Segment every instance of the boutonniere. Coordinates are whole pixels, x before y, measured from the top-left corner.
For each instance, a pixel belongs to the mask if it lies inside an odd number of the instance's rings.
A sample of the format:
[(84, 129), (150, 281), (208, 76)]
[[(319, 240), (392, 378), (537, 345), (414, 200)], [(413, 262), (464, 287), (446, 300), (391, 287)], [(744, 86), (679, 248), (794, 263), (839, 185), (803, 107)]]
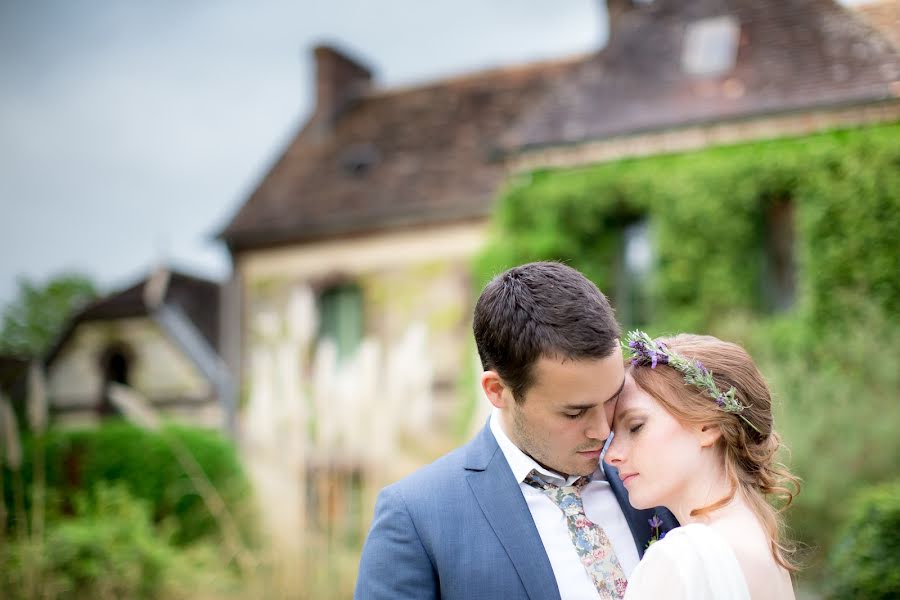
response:
[(648, 548), (654, 543), (665, 537), (665, 532), (661, 533), (660, 530), (663, 524), (663, 522), (658, 515), (659, 514), (654, 513), (653, 517), (647, 520), (653, 532), (647, 544), (646, 548)]

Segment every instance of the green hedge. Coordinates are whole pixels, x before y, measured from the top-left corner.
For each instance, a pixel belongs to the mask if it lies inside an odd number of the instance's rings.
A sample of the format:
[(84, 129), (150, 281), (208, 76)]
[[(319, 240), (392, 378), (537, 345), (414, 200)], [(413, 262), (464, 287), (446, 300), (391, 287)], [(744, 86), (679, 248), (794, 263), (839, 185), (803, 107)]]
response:
[[(171, 521), (174, 527), (173, 542), (181, 546), (215, 533), (219, 529), (192, 483), (174, 456), (163, 434), (142, 429), (126, 423), (113, 421), (92, 429), (51, 431), (45, 438), (46, 476), (51, 515), (57, 513), (63, 516), (72, 512), (77, 494), (94, 489), (99, 484), (119, 484), (137, 499), (147, 503), (153, 522)], [(241, 469), (234, 446), (217, 431), (170, 425), (166, 431), (188, 449), (229, 505), (236, 510), (246, 507), (249, 487)], [(22, 471), (26, 490), (31, 490), (35, 440), (26, 440), (25, 459)], [(9, 473), (4, 478), (8, 508), (14, 506)]]
[(900, 597), (900, 480), (868, 489), (858, 496), (852, 507), (853, 515), (831, 556), (830, 565), (832, 573), (830, 596), (836, 599), (851, 599), (884, 600)]
[(615, 291), (617, 277), (615, 266), (621, 243), (622, 226), (642, 216), (649, 220), (657, 252), (655, 275), (651, 283), (654, 323), (701, 330), (737, 311), (765, 314), (768, 304), (764, 283), (765, 213), (771, 203), (787, 199), (793, 206), (798, 283), (797, 309), (812, 326), (844, 320), (848, 306), (842, 301), (841, 290), (867, 297), (890, 315), (900, 310), (900, 279), (896, 275), (896, 242), (900, 237), (900, 124), (780, 140), (767, 141), (673, 155), (624, 160), (576, 169), (539, 171), (513, 179), (500, 198), (494, 218), (494, 236), (475, 267), (482, 281), (510, 266), (533, 260), (560, 259), (590, 276), (605, 292)]

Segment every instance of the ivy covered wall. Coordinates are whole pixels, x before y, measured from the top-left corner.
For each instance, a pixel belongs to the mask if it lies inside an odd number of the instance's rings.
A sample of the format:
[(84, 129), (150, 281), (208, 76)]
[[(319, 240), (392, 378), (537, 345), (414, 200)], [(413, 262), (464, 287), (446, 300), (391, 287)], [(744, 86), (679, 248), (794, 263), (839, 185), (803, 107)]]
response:
[(651, 274), (645, 284), (652, 324), (681, 329), (706, 329), (734, 313), (767, 314), (779, 310), (772, 298), (771, 253), (786, 225), (770, 222), (779, 207), (786, 207), (792, 250), (795, 293), (790, 309), (811, 325), (830, 325), (850, 308), (844, 295), (864, 296), (891, 315), (900, 308), (900, 280), (897, 276), (897, 250), (900, 237), (900, 125), (894, 124), (797, 138), (759, 142), (688, 153), (620, 161), (577, 169), (536, 171), (512, 179), (497, 204), (490, 244), (477, 260), (477, 272), (483, 281), (506, 267), (537, 259), (559, 259), (584, 272), (615, 300), (623, 283), (622, 271), (623, 233), (628, 225), (646, 219), (653, 251)]

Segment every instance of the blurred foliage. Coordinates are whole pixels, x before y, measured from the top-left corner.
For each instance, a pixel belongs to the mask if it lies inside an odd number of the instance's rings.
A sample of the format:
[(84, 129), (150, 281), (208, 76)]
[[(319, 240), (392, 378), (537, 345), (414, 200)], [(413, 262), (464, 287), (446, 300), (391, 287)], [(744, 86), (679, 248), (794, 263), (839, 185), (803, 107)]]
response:
[(872, 487), (860, 493), (851, 507), (852, 515), (831, 555), (830, 568), (833, 574), (829, 593), (830, 597), (841, 600), (863, 598), (871, 600), (886, 600), (900, 596), (900, 479), (892, 482)]
[[(171, 522), (173, 544), (183, 545), (214, 535), (218, 530), (218, 525), (160, 433), (146, 430), (122, 422), (110, 421), (94, 429), (50, 431), (45, 437), (46, 475), (48, 488), (51, 494), (50, 515), (66, 516), (74, 510), (76, 500), (83, 491), (93, 489), (98, 485), (116, 483), (147, 505), (153, 523)], [(249, 488), (233, 445), (217, 431), (180, 426), (168, 425), (168, 433), (176, 437), (194, 457), (231, 509), (246, 505)], [(26, 439), (22, 473), (27, 489), (31, 489), (32, 464), (35, 445), (33, 439)], [(7, 506), (12, 506), (12, 492), (6, 487)]]
[(144, 598), (155, 597), (161, 587), (164, 572), (171, 558), (171, 549), (163, 538), (156, 535), (146, 505), (132, 498), (123, 487), (99, 486), (90, 502), (81, 496), (78, 500), (75, 518), (57, 522), (48, 530), (45, 544), (21, 543), (14, 545), (4, 570), (7, 588), (11, 593), (27, 590), (34, 595), (62, 598), (112, 598), (123, 597)]
[[(858, 316), (853, 326), (812, 333), (801, 322), (787, 318), (764, 320), (749, 318), (736, 318), (716, 329), (714, 334), (744, 344), (772, 387), (776, 427), (785, 442), (784, 462), (803, 479), (801, 492), (787, 512), (790, 534), (808, 547), (800, 555), (808, 570), (803, 577), (816, 579), (834, 572), (824, 569), (823, 556), (834, 545), (837, 525), (846, 521), (854, 508), (845, 499), (850, 491), (897, 477), (900, 459), (900, 421), (895, 417), (900, 379), (895, 357), (900, 355), (900, 324), (861, 300), (846, 297), (842, 299)], [(878, 355), (884, 360), (873, 359), (873, 332), (877, 332)]]
[[(683, 331), (706, 332), (745, 344), (770, 382), (775, 396), (776, 424), (791, 452), (784, 459), (804, 481), (802, 492), (787, 514), (791, 533), (806, 545), (807, 570), (800, 577), (812, 582), (834, 576), (822, 563), (833, 544), (836, 526), (850, 517), (851, 505), (843, 500), (848, 490), (896, 478), (900, 461), (900, 423), (895, 416), (900, 382), (896, 365), (900, 352), (900, 328), (895, 317), (900, 307), (900, 278), (897, 267), (897, 242), (900, 238), (900, 125), (887, 125), (596, 165), (578, 169), (541, 171), (512, 178), (496, 209), (490, 242), (474, 265), (481, 282), (508, 267), (535, 260), (560, 260), (582, 271), (615, 300), (624, 226), (646, 217), (656, 253), (649, 284), (652, 312), (643, 327), (654, 335)], [(778, 201), (792, 205), (796, 287), (796, 301), (786, 310), (775, 310), (767, 287), (767, 209)]]
[(0, 354), (4, 354), (27, 358), (41, 357), (50, 350), (74, 312), (83, 307), (97, 296), (96, 287), (88, 277), (78, 274), (65, 274), (53, 278), (43, 285), (26, 278), (20, 278), (18, 282), (19, 288), (17, 296), (3, 311), (0, 333)]
[(0, 573), (0, 590), (4, 597), (53, 599), (184, 598), (192, 597), (201, 571), (207, 579), (214, 572), (219, 590), (234, 586), (234, 577), (225, 568), (221, 557), (215, 558), (211, 548), (200, 546), (186, 550), (172, 545), (165, 527), (153, 526), (148, 504), (133, 497), (124, 486), (100, 483), (89, 494), (79, 494), (76, 499), (74, 514), (51, 525), (44, 540), (21, 539), (10, 544), (0, 559), (4, 561)]
[(733, 311), (766, 312), (766, 214), (771, 204), (788, 200), (793, 210), (798, 298), (794, 312), (813, 326), (831, 327), (835, 322), (846, 322), (847, 307), (835, 291), (854, 291), (892, 315), (900, 310), (900, 279), (896, 275), (896, 247), (900, 228), (900, 124), (710, 149), (696, 152), (617, 161), (579, 169), (539, 171), (513, 178), (501, 197), (494, 215), (492, 240), (476, 262), (476, 273), (482, 282), (508, 267), (535, 260), (558, 259), (583, 272), (614, 299), (624, 226), (647, 217), (656, 253), (654, 273), (648, 287), (653, 298), (653, 324), (664, 329), (703, 330), (728, 319)]

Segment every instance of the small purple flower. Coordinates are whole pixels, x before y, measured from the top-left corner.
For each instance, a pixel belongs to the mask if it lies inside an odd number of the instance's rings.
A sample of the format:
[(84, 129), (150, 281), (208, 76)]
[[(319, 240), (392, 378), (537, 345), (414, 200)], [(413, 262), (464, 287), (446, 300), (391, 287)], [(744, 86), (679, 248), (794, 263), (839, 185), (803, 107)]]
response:
[(663, 523), (659, 517), (659, 516), (654, 514), (652, 518), (648, 520), (648, 522), (651, 528), (657, 529), (662, 526)]
[(700, 371), (703, 376), (706, 376), (708, 373), (707, 369), (704, 366), (699, 360), (696, 360), (695, 363), (696, 368)]
[(656, 368), (658, 361), (658, 355), (656, 352), (652, 352), (650, 353), (652, 362), (651, 364), (651, 368), (654, 369)]
[(719, 407), (724, 407), (726, 403), (726, 399), (724, 394), (719, 394), (716, 399), (716, 402)]

